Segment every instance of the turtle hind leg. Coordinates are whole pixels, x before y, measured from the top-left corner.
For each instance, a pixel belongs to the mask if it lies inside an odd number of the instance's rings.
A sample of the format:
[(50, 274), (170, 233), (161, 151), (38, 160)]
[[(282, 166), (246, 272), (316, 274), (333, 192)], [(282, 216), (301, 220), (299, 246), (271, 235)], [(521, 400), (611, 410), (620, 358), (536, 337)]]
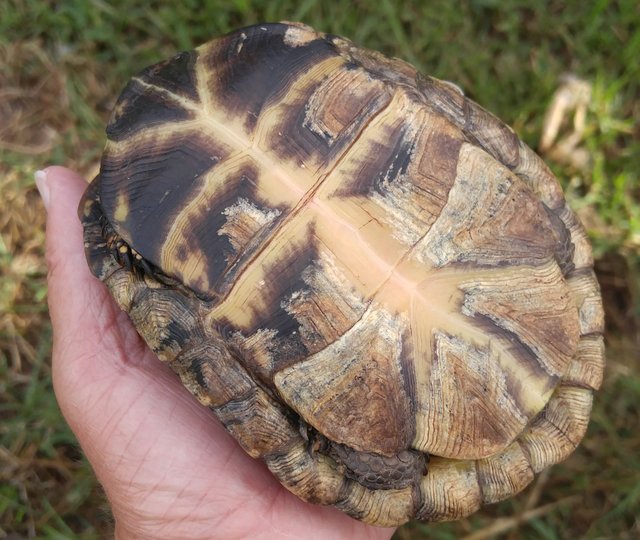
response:
[(371, 489), (400, 489), (418, 483), (421, 477), (427, 474), (427, 457), (424, 453), (413, 450), (402, 450), (393, 456), (385, 456), (380, 454), (358, 451), (344, 445), (336, 443), (328, 443), (328, 454), (339, 463), (343, 464), (346, 476)]

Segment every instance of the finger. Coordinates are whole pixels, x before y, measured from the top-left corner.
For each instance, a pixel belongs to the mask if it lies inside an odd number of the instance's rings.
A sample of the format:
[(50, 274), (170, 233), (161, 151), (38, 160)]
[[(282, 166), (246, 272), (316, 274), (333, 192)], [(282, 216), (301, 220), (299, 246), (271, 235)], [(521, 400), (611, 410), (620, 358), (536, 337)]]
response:
[[(118, 480), (113, 473), (114, 464), (120, 463), (119, 475), (125, 480), (129, 468), (149, 472), (139, 466), (144, 460), (151, 469), (163, 470), (165, 456), (156, 454), (157, 461), (149, 456), (152, 444), (173, 454), (171, 459), (181, 461), (184, 477), (193, 474), (188, 468), (194, 466), (190, 455), (176, 454), (176, 441), (190, 441), (194, 453), (207, 451), (210, 468), (221, 467), (215, 460), (230, 454), (236, 447), (230, 437), (205, 408), (199, 406), (168, 368), (153, 357), (138, 337), (126, 315), (116, 307), (105, 286), (90, 273), (84, 254), (82, 227), (77, 216), (77, 207), (87, 183), (73, 171), (59, 167), (50, 167), (39, 180), (41, 190), (48, 194), (46, 254), (49, 271), (49, 302), (54, 335), (53, 374), (55, 390), (61, 409), (106, 487)], [(248, 458), (239, 452), (237, 467)], [(125, 447), (128, 455), (122, 456)]]
[(85, 258), (81, 223), (77, 216), (77, 206), (88, 183), (73, 171), (60, 167), (50, 167), (45, 172), (46, 177), (39, 176), (39, 188), (47, 194), (46, 257), (48, 269), (49, 307), (54, 334), (53, 374), (55, 387), (64, 412), (71, 412), (73, 421), (77, 410), (64, 411), (71, 393), (74, 397), (75, 410), (83, 403), (77, 396), (90, 392), (94, 384), (112, 385), (126, 373), (133, 385), (149, 384), (149, 377), (170, 377), (170, 387), (176, 378), (168, 374), (168, 370), (150, 355), (126, 315), (118, 309), (104, 285), (91, 274)]
[(82, 228), (76, 213), (80, 198), (87, 184), (83, 178), (73, 171), (60, 167), (48, 167), (38, 179), (38, 184), (48, 209), (46, 229), (46, 260), (48, 269), (49, 305), (52, 323), (56, 331), (55, 339), (65, 341), (73, 335), (86, 331), (93, 321), (79, 316), (84, 310), (82, 306), (86, 303), (88, 297), (100, 296), (103, 292), (101, 286), (91, 274), (84, 259)]
[(48, 270), (48, 292), (49, 310), (54, 332), (53, 374), (55, 387), (58, 382), (69, 383), (69, 379), (88, 378), (102, 367), (94, 364), (83, 365), (96, 348), (95, 334), (100, 333), (110, 313), (105, 313), (112, 304), (104, 286), (90, 273), (84, 254), (82, 228), (77, 215), (77, 208), (83, 192), (87, 185), (84, 179), (76, 173), (61, 167), (50, 167), (37, 177), (38, 186), (43, 194), (48, 211), (46, 229), (46, 259)]

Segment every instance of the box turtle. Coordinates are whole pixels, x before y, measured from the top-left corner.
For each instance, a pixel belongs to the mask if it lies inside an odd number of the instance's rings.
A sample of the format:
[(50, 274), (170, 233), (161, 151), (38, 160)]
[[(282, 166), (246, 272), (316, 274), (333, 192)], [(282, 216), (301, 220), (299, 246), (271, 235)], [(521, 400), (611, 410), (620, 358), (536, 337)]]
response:
[(454, 520), (521, 491), (544, 468), (567, 457), (583, 437), (603, 370), (603, 311), (588, 238), (548, 167), (509, 127), (463, 95), (455, 85), (419, 74), (411, 65), (300, 24), (282, 23), (246, 27), (148, 68), (130, 81), (115, 105), (99, 174), (88, 188), (79, 208), (88, 262), (153, 351), (176, 371), (185, 386), (219, 419), (247, 453), (262, 460), (283, 485), (304, 500), (336, 507), (356, 518), (382, 527), (413, 520)]

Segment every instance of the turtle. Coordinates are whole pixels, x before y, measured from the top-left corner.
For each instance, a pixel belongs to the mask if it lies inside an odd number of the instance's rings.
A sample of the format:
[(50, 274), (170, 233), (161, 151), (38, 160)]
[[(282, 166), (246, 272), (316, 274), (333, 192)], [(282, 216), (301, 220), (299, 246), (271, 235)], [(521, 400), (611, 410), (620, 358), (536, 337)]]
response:
[(306, 502), (333, 506), (360, 520), (378, 526), (395, 526), (413, 519), (433, 521), (456, 520), (523, 490), (541, 470), (571, 455), (585, 434), (595, 392), (601, 384), (604, 364), (603, 309), (588, 236), (548, 166), (507, 125), (464, 95), (458, 86), (420, 73), (410, 64), (299, 23), (282, 22), (244, 27), (146, 69), (130, 80), (117, 101), (106, 130), (107, 139), (98, 174), (88, 187), (79, 206), (88, 263), (154, 353), (177, 373), (185, 387), (214, 414), (249, 455), (262, 461), (284, 486)]

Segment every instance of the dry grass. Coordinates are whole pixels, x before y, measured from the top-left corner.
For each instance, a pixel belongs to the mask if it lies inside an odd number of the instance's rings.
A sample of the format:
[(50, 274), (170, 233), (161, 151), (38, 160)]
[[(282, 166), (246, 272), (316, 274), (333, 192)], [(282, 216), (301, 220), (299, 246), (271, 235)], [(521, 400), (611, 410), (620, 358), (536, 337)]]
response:
[[(63, 163), (90, 177), (95, 172), (103, 140), (102, 129), (114, 99), (127, 76), (147, 64), (229, 28), (261, 19), (303, 19), (315, 26), (354, 37), (361, 43), (407, 58), (464, 84), (474, 97), (509, 120), (532, 145), (539, 139), (544, 111), (566, 65), (584, 75), (594, 84), (581, 146), (587, 153), (587, 164), (579, 167), (561, 161), (552, 163), (595, 241), (598, 273), (606, 304), (608, 362), (604, 388), (597, 396), (592, 421), (585, 441), (570, 459), (539, 477), (522, 495), (455, 524), (411, 524), (398, 531), (397, 538), (640, 538), (640, 309), (638, 272), (640, 268), (640, 187), (637, 182), (640, 159), (640, 108), (637, 59), (640, 55), (640, 13), (634, 2), (564, 13), (563, 4), (545, 3), (548, 16), (510, 2), (501, 13), (486, 2), (470, 2), (454, 8), (444, 1), (427, 14), (409, 2), (382, 2), (375, 10), (357, 3), (351, 10), (329, 9), (326, 3), (312, 0), (298, 5), (286, 1), (210, 3), (209, 7), (158, 3), (148, 10), (121, 1), (117, 8), (98, 2), (47, 3), (12, 0), (5, 6), (0, 29), (0, 537), (99, 538), (109, 530), (109, 510), (54, 401), (50, 375), (51, 332), (46, 309), (46, 271), (43, 259), (45, 213), (32, 182), (32, 172), (48, 163)], [(534, 76), (538, 85), (526, 84)]]
[[(51, 331), (46, 304), (46, 269), (44, 258), (45, 211), (32, 179), (34, 169), (47, 162), (59, 147), (61, 136), (73, 128), (74, 118), (69, 114), (64, 72), (59, 70), (48, 52), (36, 40), (0, 45), (0, 180), (1, 184), (0, 215), (0, 419), (0, 538), (13, 532), (22, 537), (48, 536), (57, 531), (64, 537), (73, 537), (76, 531), (97, 538), (102, 525), (108, 523), (108, 513), (91, 471), (76, 445), (75, 439), (59, 413), (51, 384), (50, 361)], [(82, 168), (82, 159), (73, 164)]]

